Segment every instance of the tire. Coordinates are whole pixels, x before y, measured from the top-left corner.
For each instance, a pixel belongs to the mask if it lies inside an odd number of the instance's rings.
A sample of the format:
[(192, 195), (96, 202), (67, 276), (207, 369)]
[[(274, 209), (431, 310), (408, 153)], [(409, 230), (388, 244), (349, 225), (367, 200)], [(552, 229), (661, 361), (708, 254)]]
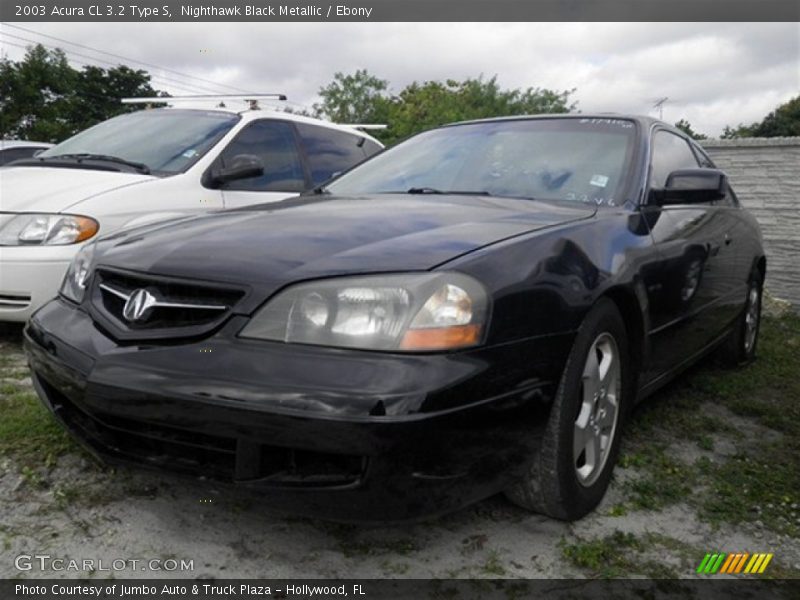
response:
[[(611, 300), (603, 298), (590, 310), (580, 327), (565, 366), (539, 450), (533, 457), (525, 474), (505, 493), (510, 500), (521, 507), (562, 520), (571, 521), (583, 517), (598, 505), (607, 490), (619, 450), (622, 427), (631, 402), (633, 389), (626, 329), (618, 309)], [(588, 377), (594, 372), (600, 377)]]
[(736, 367), (748, 364), (755, 359), (761, 318), (763, 279), (759, 271), (755, 271), (751, 276), (749, 281), (747, 299), (743, 310), (730, 334), (723, 343), (720, 349), (720, 357), (725, 366)]

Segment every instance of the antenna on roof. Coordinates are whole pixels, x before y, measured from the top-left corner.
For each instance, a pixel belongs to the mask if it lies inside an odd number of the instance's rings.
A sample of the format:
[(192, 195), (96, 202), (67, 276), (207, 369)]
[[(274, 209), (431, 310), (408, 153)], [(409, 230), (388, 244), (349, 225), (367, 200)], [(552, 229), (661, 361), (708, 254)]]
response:
[(663, 108), (664, 104), (670, 99), (668, 97), (664, 97), (655, 101), (654, 106), (653, 104), (654, 108), (655, 108), (659, 110), (659, 119), (663, 120)]
[(348, 127), (361, 130), (382, 130), (387, 129), (388, 125), (386, 124), (340, 124), (341, 126)]
[(245, 102), (250, 110), (255, 110), (259, 109), (259, 100), (271, 100), (286, 101), (288, 97), (284, 94), (249, 94), (247, 95), (195, 95), (160, 97), (150, 97), (124, 98), (120, 100), (124, 104), (144, 104), (148, 105), (157, 104), (164, 104), (171, 105), (204, 102), (215, 102), (217, 107), (222, 108), (226, 106), (225, 102)]

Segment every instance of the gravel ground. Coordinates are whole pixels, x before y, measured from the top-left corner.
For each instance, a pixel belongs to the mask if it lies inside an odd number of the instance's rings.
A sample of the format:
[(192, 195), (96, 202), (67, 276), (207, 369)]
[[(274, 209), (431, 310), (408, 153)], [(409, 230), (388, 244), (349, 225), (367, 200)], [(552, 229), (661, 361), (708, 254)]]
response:
[[(740, 523), (712, 522), (702, 519), (691, 498), (699, 489), (650, 510), (630, 500), (631, 483), (647, 478), (649, 467), (624, 458), (637, 453), (626, 448), (611, 487), (600, 507), (586, 519), (570, 524), (527, 513), (498, 496), (444, 517), (418, 524), (393, 527), (355, 527), (275, 514), (253, 497), (223, 486), (131, 469), (112, 470), (98, 465), (73, 446), (54, 458), (24, 465), (11, 451), (0, 455), (0, 577), (110, 577), (108, 572), (56, 572), (47, 569), (19, 572), (13, 558), (25, 554), (48, 554), (54, 557), (101, 559), (107, 564), (116, 559), (183, 559), (193, 561), (193, 571), (153, 572), (137, 568), (114, 573), (114, 577), (134, 577), (405, 578), (544, 578), (614, 576), (690, 577), (706, 552), (725, 551), (776, 552), (775, 565), (785, 576), (800, 577), (800, 538), (790, 535), (766, 527), (759, 519), (760, 507), (754, 507), (752, 518)], [(666, 459), (677, 465), (694, 464), (700, 459), (723, 464), (744, 444), (754, 440), (779, 439), (783, 435), (717, 405), (701, 405), (703, 412), (724, 423), (706, 449), (684, 439), (662, 439)], [(5, 393), (30, 391), (19, 326), (0, 328), (0, 379)], [(796, 504), (787, 506), (787, 515), (799, 521)], [(664, 402), (663, 393), (652, 400)]]

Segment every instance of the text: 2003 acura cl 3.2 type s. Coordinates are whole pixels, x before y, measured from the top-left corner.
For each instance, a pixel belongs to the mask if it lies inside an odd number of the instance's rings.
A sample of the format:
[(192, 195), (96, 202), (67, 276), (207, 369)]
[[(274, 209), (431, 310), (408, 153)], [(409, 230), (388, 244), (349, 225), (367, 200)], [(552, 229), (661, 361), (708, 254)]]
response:
[(740, 206), (725, 177), (698, 146), (676, 129), (644, 117), (566, 117), (512, 118), (457, 124), (422, 133), (364, 163), (313, 195), (122, 232), (86, 247), (71, 265), (58, 298), (41, 308), (26, 327), (26, 348), (40, 397), (62, 422), (94, 452), (109, 460), (156, 466), (232, 481), (261, 490), (270, 505), (337, 520), (396, 520), (447, 511), (503, 490), (519, 505), (562, 519), (578, 519), (596, 506), (606, 490), (617, 454), (624, 417), (632, 405), (710, 349), (720, 346), (729, 361), (743, 364), (755, 354), (765, 262), (758, 225)]

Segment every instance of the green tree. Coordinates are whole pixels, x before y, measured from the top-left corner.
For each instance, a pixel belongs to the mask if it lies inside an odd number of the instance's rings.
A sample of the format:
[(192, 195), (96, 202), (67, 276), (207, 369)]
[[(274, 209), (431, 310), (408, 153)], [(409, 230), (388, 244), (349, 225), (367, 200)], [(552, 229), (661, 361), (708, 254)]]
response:
[(798, 96), (779, 106), (765, 117), (763, 121), (754, 128), (753, 135), (760, 137), (800, 136), (800, 94)]
[(758, 123), (754, 123), (750, 125), (745, 125), (741, 123), (734, 128), (726, 125), (720, 137), (723, 139), (729, 139), (745, 137), (753, 137), (755, 128), (758, 126)]
[(61, 50), (48, 50), (41, 44), (29, 48), (21, 62), (13, 62), (7, 59), (0, 60), (0, 137), (58, 142), (96, 123), (135, 108), (121, 104), (119, 100), (124, 97), (164, 95), (150, 87), (150, 76), (144, 71), (131, 69), (122, 65), (109, 69), (87, 66), (81, 71), (72, 68)]
[(58, 141), (70, 135), (71, 127), (66, 117), (77, 77), (76, 73), (69, 65), (63, 52), (59, 50), (49, 51), (40, 45), (28, 49), (23, 62), (15, 63), (5, 60), (2, 69), (0, 100), (0, 136), (45, 141)]
[(332, 82), (320, 89), (321, 103), (314, 106), (316, 114), (340, 123), (385, 123), (389, 129), (375, 133), (384, 143), (391, 144), (423, 130), (454, 121), (511, 115), (569, 112), (576, 107), (568, 100), (574, 90), (558, 92), (539, 88), (504, 90), (497, 83), (495, 76), (485, 81), (482, 76), (461, 81), (456, 80), (416, 82), (411, 83), (395, 96), (390, 94), (388, 81), (375, 77), (365, 70), (358, 70), (352, 75), (336, 73)]
[(740, 123), (736, 128), (726, 126), (720, 138), (727, 139), (745, 137), (768, 137), (791, 136), (800, 136), (800, 95), (777, 107), (767, 115), (762, 121), (746, 125)]
[(414, 82), (405, 88), (391, 106), (387, 141), (393, 142), (423, 130), (450, 122), (491, 117), (530, 114), (559, 113), (569, 112), (575, 108), (575, 104), (568, 101), (574, 90), (558, 92), (539, 88), (504, 90), (497, 84), (496, 77), (485, 80), (479, 77), (462, 81), (448, 80), (444, 82), (432, 81), (421, 83)]
[(79, 72), (72, 100), (69, 119), (76, 133), (97, 123), (122, 113), (140, 109), (139, 107), (121, 104), (120, 99), (127, 97), (147, 97), (161, 95), (150, 86), (148, 73), (142, 70), (135, 70), (122, 65), (107, 70), (93, 66), (86, 66)]
[(314, 105), (314, 110), (317, 116), (325, 117), (336, 123), (376, 123), (384, 121), (387, 117), (390, 101), (388, 91), (388, 81), (380, 79), (368, 73), (367, 69), (361, 69), (350, 75), (345, 75), (340, 72), (335, 73), (333, 81), (318, 91), (323, 102)]
[(681, 130), (685, 133), (691, 137), (696, 140), (702, 140), (707, 139), (707, 136), (703, 134), (695, 132), (688, 121), (684, 119), (682, 119), (675, 123), (675, 127)]

